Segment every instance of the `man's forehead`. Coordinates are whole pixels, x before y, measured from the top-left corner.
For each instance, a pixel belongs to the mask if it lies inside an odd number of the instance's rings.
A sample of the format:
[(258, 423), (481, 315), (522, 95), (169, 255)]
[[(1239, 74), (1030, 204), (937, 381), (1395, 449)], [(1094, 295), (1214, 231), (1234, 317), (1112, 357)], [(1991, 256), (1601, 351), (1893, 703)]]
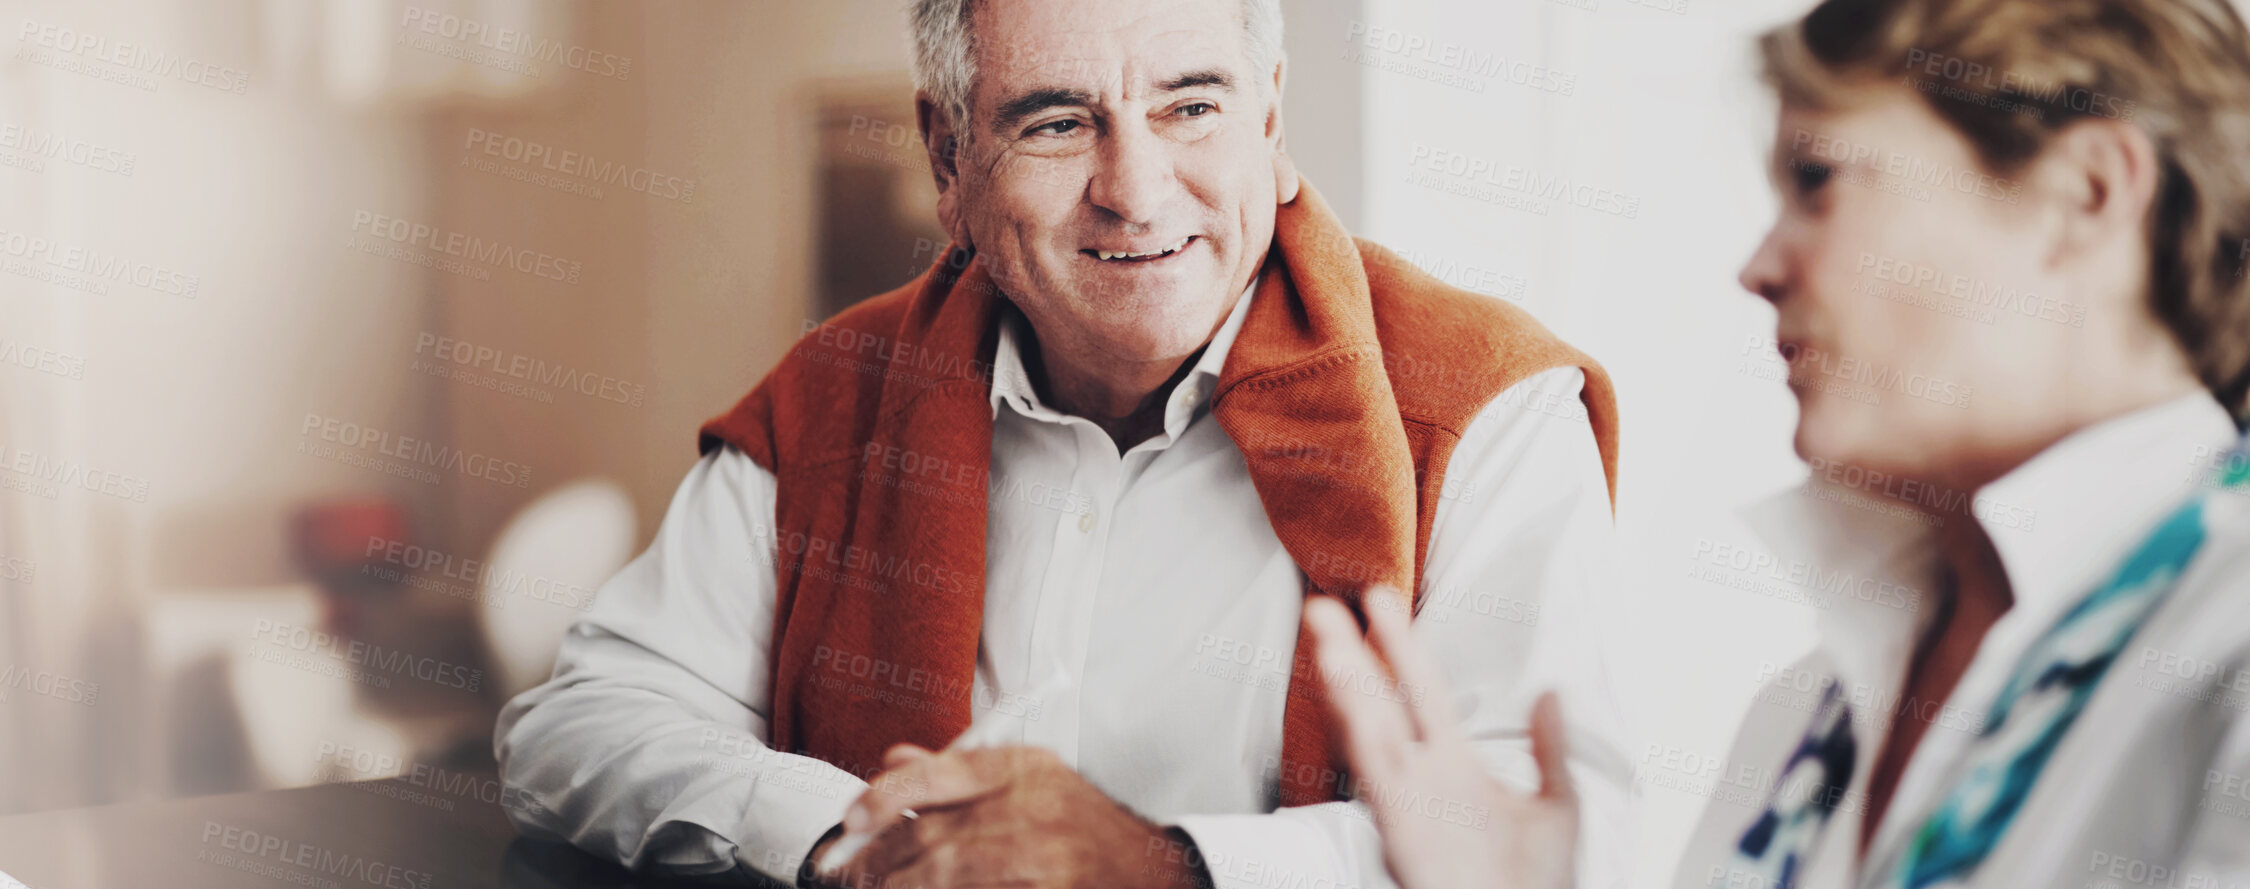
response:
[(975, 11), (978, 91), (992, 95), (1028, 88), (1067, 88), (1099, 93), (1143, 91), (1189, 70), (1230, 69), (1240, 62), (1242, 42), (1239, 0), (978, 0)]

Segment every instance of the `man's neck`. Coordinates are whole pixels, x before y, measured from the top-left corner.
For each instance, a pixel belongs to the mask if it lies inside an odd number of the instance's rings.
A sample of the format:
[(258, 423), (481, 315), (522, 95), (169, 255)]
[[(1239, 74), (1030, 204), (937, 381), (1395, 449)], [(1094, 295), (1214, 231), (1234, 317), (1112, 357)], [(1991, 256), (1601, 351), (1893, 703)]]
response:
[(1183, 358), (1167, 362), (1109, 363), (1091, 367), (1045, 351), (1034, 332), (1022, 349), (1025, 370), (1041, 401), (1064, 413), (1087, 419), (1108, 434), (1121, 454), (1162, 432), (1170, 393), (1191, 372), (1210, 343)]

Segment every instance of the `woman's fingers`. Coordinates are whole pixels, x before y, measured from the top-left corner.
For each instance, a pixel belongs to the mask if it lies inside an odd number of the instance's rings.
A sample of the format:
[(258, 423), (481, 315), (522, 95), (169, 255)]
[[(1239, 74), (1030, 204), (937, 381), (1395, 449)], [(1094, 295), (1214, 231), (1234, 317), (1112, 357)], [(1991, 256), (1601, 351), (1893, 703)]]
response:
[(1558, 696), (1552, 691), (1542, 692), (1533, 706), (1530, 723), (1532, 754), (1541, 772), (1542, 782), (1539, 794), (1542, 798), (1566, 802), (1575, 802), (1575, 789), (1567, 767), (1568, 753), (1567, 726), (1562, 714)]
[(1378, 586), (1367, 590), (1364, 605), (1370, 628), (1369, 635), (1390, 665), (1400, 684), (1399, 692), (1406, 698), (1408, 708), (1413, 715), (1416, 735), (1424, 742), (1454, 744), (1462, 741), (1458, 721), (1452, 707), (1449, 688), (1435, 659), (1414, 641), (1410, 628), (1411, 602), (1403, 592), (1389, 586)]
[(1315, 640), (1319, 673), (1326, 686), (1328, 702), (1345, 729), (1347, 756), (1354, 771), (1364, 779), (1381, 782), (1392, 776), (1415, 736), (1409, 713), (1401, 706), (1378, 692), (1387, 686), (1387, 673), (1367, 646), (1347, 608), (1327, 595), (1308, 598), (1303, 617)]

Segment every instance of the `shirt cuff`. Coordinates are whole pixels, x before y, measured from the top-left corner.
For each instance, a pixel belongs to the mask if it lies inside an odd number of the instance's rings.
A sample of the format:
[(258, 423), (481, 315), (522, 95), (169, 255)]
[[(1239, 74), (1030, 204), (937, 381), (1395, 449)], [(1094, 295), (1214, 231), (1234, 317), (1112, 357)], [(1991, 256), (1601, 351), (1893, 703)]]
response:
[(752, 804), (748, 807), (736, 859), (746, 866), (786, 885), (794, 885), (801, 866), (814, 845), (836, 824), (869, 786), (864, 781), (828, 763), (809, 757), (787, 757), (759, 772)]
[(1317, 827), (1282, 813), (1185, 816), (1173, 823), (1194, 840), (1198, 854), (1217, 889), (1268, 889), (1275, 886), (1300, 886), (1309, 889), (1354, 889), (1361, 882), (1331, 859), (1331, 843)]

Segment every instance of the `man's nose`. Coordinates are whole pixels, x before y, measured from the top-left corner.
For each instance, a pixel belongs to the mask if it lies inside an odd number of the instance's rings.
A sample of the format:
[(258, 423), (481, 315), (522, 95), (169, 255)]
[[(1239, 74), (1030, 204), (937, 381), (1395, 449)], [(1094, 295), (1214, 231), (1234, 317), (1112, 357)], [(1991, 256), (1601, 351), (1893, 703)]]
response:
[(1098, 167), (1089, 184), (1089, 199), (1096, 205), (1111, 212), (1128, 224), (1143, 226), (1153, 224), (1176, 185), (1170, 156), (1162, 139), (1143, 128), (1129, 126), (1117, 128), (1099, 151)]

